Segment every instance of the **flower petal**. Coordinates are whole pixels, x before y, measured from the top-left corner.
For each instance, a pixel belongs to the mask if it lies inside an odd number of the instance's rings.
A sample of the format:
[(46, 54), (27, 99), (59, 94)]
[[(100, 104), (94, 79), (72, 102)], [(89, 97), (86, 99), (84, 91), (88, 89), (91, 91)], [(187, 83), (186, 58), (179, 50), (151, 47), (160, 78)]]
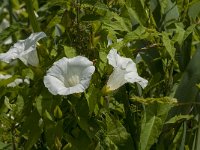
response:
[(47, 36), (46, 35), (44, 32), (35, 32), (37, 33), (32, 33), (28, 38), (24, 40), (25, 46), (25, 50), (31, 51), (34, 50), (36, 49), (34, 49), (37, 42), (41, 39)]
[(129, 72), (133, 72), (137, 73), (137, 71), (136, 64), (130, 59), (126, 65), (126, 71)]
[(81, 56), (78, 56), (70, 59), (69, 60), (69, 65), (70, 65), (74, 67), (77, 66), (75, 67), (79, 67), (77, 69), (79, 69), (80, 66), (80, 68), (89, 67), (87, 66), (91, 66), (94, 64), (85, 57)]
[(47, 87), (50, 92), (55, 95), (59, 94), (60, 95), (68, 95), (70, 94), (83, 92), (89, 85), (89, 84), (91, 77), (95, 70), (93, 63), (86, 58), (82, 56), (76, 56), (78, 57), (71, 58), (67, 58), (65, 57), (61, 59), (54, 63), (52, 67), (47, 71), (47, 75), (44, 77), (44, 81), (45, 87)]
[(107, 88), (108, 86), (109, 90), (113, 91), (111, 90), (115, 90), (117, 89), (123, 85), (127, 82), (124, 77), (124, 76), (126, 72), (125, 70), (121, 70), (120, 68), (115, 68), (111, 75), (110, 74), (107, 84)]
[(27, 54), (23, 55), (20, 57), (19, 58), (24, 64), (28, 65), (29, 64), (33, 66), (38, 66), (39, 62), (38, 55), (37, 56), (37, 52), (38, 51), (35, 50), (31, 51)]
[(81, 81), (80, 82), (85, 89), (88, 88), (91, 78), (91, 77), (95, 70), (95, 67), (94, 66), (90, 66), (86, 68), (86, 70), (85, 68), (81, 74)]
[(118, 57), (119, 57), (117, 53), (117, 50), (113, 48), (112, 48), (107, 56), (108, 62), (108, 63), (114, 67), (117, 67), (118, 61)]
[(28, 38), (24, 40), (20, 40), (16, 43), (9, 49), (7, 53), (4, 53), (0, 54), (0, 60), (5, 61), (3, 62), (9, 63), (14, 59), (20, 58), (19, 59), (26, 65), (28, 65), (29, 64), (33, 66), (37, 66), (39, 63), (39, 62), (36, 49), (36, 42), (45, 37), (46, 37), (46, 34), (43, 32), (39, 32), (35, 33), (32, 33)]
[(13, 77), (10, 75), (6, 75), (0, 74), (0, 80), (3, 79), (3, 80), (6, 79)]
[(121, 56), (117, 54), (117, 50), (112, 48), (109, 53), (107, 57), (110, 65), (112, 65), (114, 68), (114, 70), (112, 74), (111, 74), (107, 83), (108, 91), (111, 91), (116, 89), (128, 82), (132, 83), (136, 82), (138, 83), (144, 88), (147, 86), (148, 82), (147, 80), (142, 78), (138, 75), (136, 65), (131, 58), (121, 57)]
[(116, 49), (112, 48), (109, 53), (107, 57), (108, 59), (109, 64), (113, 66), (114, 68), (118, 67), (122, 69), (126, 69), (127, 65), (133, 61), (129, 58), (122, 57), (118, 54)]
[(60, 90), (58, 94), (61, 95), (69, 95), (75, 93), (80, 93), (84, 91), (86, 89), (81, 85), (83, 84), (77, 84), (77, 85), (72, 87), (66, 88), (64, 89), (66, 90), (61, 91)]
[(46, 88), (48, 88), (49, 91), (54, 95), (55, 95), (59, 94), (60, 91), (64, 91), (66, 88), (63, 82), (57, 78), (53, 76), (49, 75), (48, 75), (44, 77), (44, 84)]
[[(30, 84), (30, 83), (29, 79), (23, 79), (25, 80), (19, 78), (15, 79), (12, 83), (11, 81), (8, 85), (7, 83), (7, 87), (14, 87), (22, 83), (25, 83)], [(11, 75), (7, 74), (6, 75), (0, 74), (0, 80), (4, 80), (8, 79), (12, 77)]]
[(18, 55), (17, 50), (11, 47), (11, 49), (6, 53), (4, 53), (0, 54), (0, 60), (6, 62), (6, 63), (10, 63), (11, 61), (12, 60), (18, 58)]
[(15, 80), (7, 85), (7, 87), (14, 87), (20, 84), (21, 83), (23, 83), (23, 80), (21, 79), (15, 79)]
[(69, 76), (69, 77), (74, 75), (75, 74), (81, 77), (80, 79), (83, 80), (85, 78), (91, 78), (91, 75), (94, 73), (95, 69), (92, 62), (90, 61), (85, 57), (81, 56), (76, 56), (78, 57), (75, 57), (69, 60), (69, 64), (70, 72), (69, 70), (67, 76)]
[(112, 40), (109, 38), (107, 38), (108, 42), (107, 41), (107, 46), (108, 48), (111, 44), (112, 46)]
[(147, 86), (148, 82), (147, 80), (141, 77), (135, 72), (132, 72), (125, 75), (125, 80), (126, 80), (131, 83), (135, 83), (136, 82), (140, 84), (143, 89)]
[(66, 74), (67, 76), (68, 70), (68, 66), (69, 60), (65, 57), (61, 59), (56, 62), (55, 61), (53, 65), (47, 72), (47, 74), (50, 76), (56, 77), (58, 79), (62, 82), (64, 83), (65, 79)]

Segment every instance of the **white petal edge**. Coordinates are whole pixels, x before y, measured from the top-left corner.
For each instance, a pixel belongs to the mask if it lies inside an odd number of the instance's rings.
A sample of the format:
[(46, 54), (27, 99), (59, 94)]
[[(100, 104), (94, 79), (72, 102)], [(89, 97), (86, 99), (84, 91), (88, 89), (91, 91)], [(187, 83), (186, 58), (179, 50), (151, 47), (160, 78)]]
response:
[(122, 69), (126, 69), (127, 65), (133, 63), (132, 59), (124, 57), (123, 57), (118, 54), (116, 49), (112, 48), (107, 56), (108, 62), (108, 63), (114, 67), (114, 68), (118, 67)]
[(107, 55), (108, 63), (114, 67), (117, 67), (118, 61), (119, 54), (118, 56), (117, 51), (117, 50), (113, 48), (109, 51), (109, 54)]
[(46, 88), (48, 88), (49, 91), (54, 95), (60, 94), (59, 93), (59, 91), (61, 91), (65, 90), (66, 87), (65, 87), (63, 82), (57, 78), (53, 76), (47, 75), (48, 76), (44, 76), (44, 84)]
[[(47, 75), (44, 78), (44, 84), (53, 95), (58, 95), (56, 94), (63, 95), (68, 95), (70, 94), (84, 92), (85, 89), (88, 88), (91, 77), (95, 70), (95, 67), (94, 67), (92, 62), (90, 61), (85, 57), (81, 56), (76, 56), (78, 57), (71, 58), (69, 59), (65, 57), (61, 59), (54, 63), (52, 67), (47, 71)], [(71, 86), (68, 83), (71, 77), (78, 75), (80, 78), (80, 83), (77, 84), (73, 86)], [(64, 80), (68, 80), (67, 82)]]
[(36, 66), (39, 64), (39, 60), (37, 55), (36, 46), (37, 41), (38, 41), (43, 38), (47, 36), (46, 35), (44, 32), (38, 32), (36, 33), (32, 33), (28, 38), (24, 40), (20, 40), (16, 43), (5, 53), (1, 53), (0, 56), (0, 60), (6, 62), (6, 63), (10, 63), (13, 60), (18, 58), (26, 65), (31, 64), (29, 65)]
[(139, 76), (137, 73), (132, 72), (125, 75), (125, 80), (128, 82), (133, 83), (138, 82), (136, 83), (140, 84), (143, 89), (147, 86), (148, 82), (147, 80)]
[(125, 70), (122, 70), (118, 68), (115, 68), (112, 73), (109, 77), (107, 84), (107, 86), (109, 89), (109, 90), (113, 91), (111, 90), (115, 90), (117, 89), (126, 83), (127, 83), (127, 82), (124, 77), (125, 73)]

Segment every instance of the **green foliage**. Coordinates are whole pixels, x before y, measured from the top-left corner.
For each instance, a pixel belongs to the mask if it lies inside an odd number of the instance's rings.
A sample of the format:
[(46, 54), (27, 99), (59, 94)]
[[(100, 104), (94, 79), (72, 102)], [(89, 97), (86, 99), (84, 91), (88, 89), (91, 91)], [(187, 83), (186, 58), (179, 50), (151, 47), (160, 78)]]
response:
[[(37, 50), (40, 62), (39, 67), (25, 66), (19, 59), (8, 64), (0, 61), (0, 75), (9, 74), (13, 76), (4, 80), (0, 78), (0, 150), (17, 149), (80, 150), (127, 150), (131, 149), (138, 150), (155, 149), (159, 150), (172, 149), (185, 149), (200, 150), (199, 110), (200, 68), (200, 4), (199, 0), (106, 0), (52, 0), (46, 1), (32, 0), (1, 0), (0, 5), (0, 53), (6, 53), (15, 42), (25, 39), (33, 32), (42, 31), (46, 33), (47, 37), (37, 43)], [(43, 78), (53, 63), (63, 57), (72, 58), (79, 55), (84, 56), (93, 62), (95, 68), (95, 72), (92, 77), (89, 88), (82, 93), (64, 96), (52, 95), (44, 85)], [(112, 48), (116, 48), (121, 56), (129, 58), (136, 62), (138, 74), (148, 80), (148, 86), (143, 90), (138, 83), (126, 85), (108, 94), (102, 93), (112, 69), (107, 60), (108, 51)], [(27, 79), (28, 83), (23, 82), (14, 87), (6, 86), (19, 78), (23, 80)]]

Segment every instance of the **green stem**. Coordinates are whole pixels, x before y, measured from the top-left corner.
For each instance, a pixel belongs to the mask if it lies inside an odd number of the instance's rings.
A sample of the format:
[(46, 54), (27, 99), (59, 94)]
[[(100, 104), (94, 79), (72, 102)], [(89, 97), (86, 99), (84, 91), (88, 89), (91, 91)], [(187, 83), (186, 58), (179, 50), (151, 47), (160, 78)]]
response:
[[(33, 30), (35, 32), (40, 32), (41, 30), (39, 23), (37, 20), (36, 16), (35, 15), (32, 3), (32, 0), (24, 0), (26, 5), (26, 9), (28, 13), (30, 22)], [(44, 58), (49, 58), (48, 51), (45, 47), (46, 46), (44, 41), (42, 38), (41, 41), (42, 45), (44, 45), (44, 47), (43, 49), (41, 45), (41, 50), (38, 50), (38, 55)], [(39, 56), (40, 62), (41, 60)]]
[(129, 92), (128, 85), (127, 86), (127, 92), (126, 96), (123, 101), (125, 113), (126, 118), (126, 122), (128, 125), (131, 136), (133, 141), (134, 147), (135, 150), (137, 149), (137, 145), (134, 139), (135, 139), (136, 131), (134, 128), (134, 124), (133, 115), (130, 108), (129, 96)]
[(200, 142), (200, 125), (199, 127), (200, 123), (200, 116), (198, 113), (198, 128), (196, 132), (196, 136), (195, 141), (196, 139), (195, 144), (195, 150), (199, 150), (200, 146), (199, 144)]
[(34, 32), (38, 32), (41, 31), (41, 30), (36, 18), (32, 4), (32, 1), (30, 0), (25, 0), (26, 8), (28, 9), (26, 9), (28, 13), (30, 22)]
[(79, 24), (79, 20), (80, 10), (80, 0), (77, 0), (77, 24)]
[[(8, 8), (9, 12), (9, 17), (10, 25), (14, 24), (13, 23), (13, 7), (12, 0), (9, 0), (9, 4)], [(16, 37), (14, 33), (12, 35), (12, 39), (15, 43), (16, 41)]]
[(12, 140), (12, 144), (13, 150), (16, 150), (15, 139), (14, 135), (15, 137), (14, 132), (14, 124), (11, 130)]
[(14, 23), (13, 22), (13, 15), (12, 6), (13, 8), (12, 4), (12, 0), (9, 0), (9, 8), (8, 6), (10, 16), (9, 21), (10, 19), (10, 24)]

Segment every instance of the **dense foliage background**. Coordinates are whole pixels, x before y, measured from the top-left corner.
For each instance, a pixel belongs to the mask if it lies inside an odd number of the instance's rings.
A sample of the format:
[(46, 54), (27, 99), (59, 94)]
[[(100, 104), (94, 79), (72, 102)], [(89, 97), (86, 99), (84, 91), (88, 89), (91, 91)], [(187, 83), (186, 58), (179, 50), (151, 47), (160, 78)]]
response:
[[(111, 150), (115, 149), (124, 150), (142, 150), (155, 149), (159, 150), (172, 149), (200, 150), (200, 144), (200, 98), (199, 94), (200, 80), (200, 0), (194, 0), (69, 0), (0, 0), (0, 53), (7, 52), (11, 46), (19, 40), (27, 38), (32, 32), (44, 31), (48, 37), (40, 41), (37, 47), (40, 63), (39, 67), (26, 66), (20, 61), (9, 64), (0, 61), (0, 74), (13, 74), (13, 77), (6, 80), (0, 80), (0, 149), (33, 149), (94, 150)], [(79, 55), (86, 56), (94, 63), (96, 69), (88, 88), (84, 93), (65, 96), (53, 96), (43, 84), (43, 77), (55, 61), (65, 56), (69, 58)], [(107, 62), (107, 54), (111, 48), (116, 48), (121, 55), (137, 62), (138, 73), (144, 78), (148, 80), (148, 85), (144, 90), (137, 84), (127, 84), (108, 94), (102, 94), (102, 89), (106, 83), (113, 69)], [(6, 86), (17, 78), (26, 78), (30, 78), (30, 84), (21, 84), (15, 87)], [(112, 45), (107, 43), (112, 39)]]

